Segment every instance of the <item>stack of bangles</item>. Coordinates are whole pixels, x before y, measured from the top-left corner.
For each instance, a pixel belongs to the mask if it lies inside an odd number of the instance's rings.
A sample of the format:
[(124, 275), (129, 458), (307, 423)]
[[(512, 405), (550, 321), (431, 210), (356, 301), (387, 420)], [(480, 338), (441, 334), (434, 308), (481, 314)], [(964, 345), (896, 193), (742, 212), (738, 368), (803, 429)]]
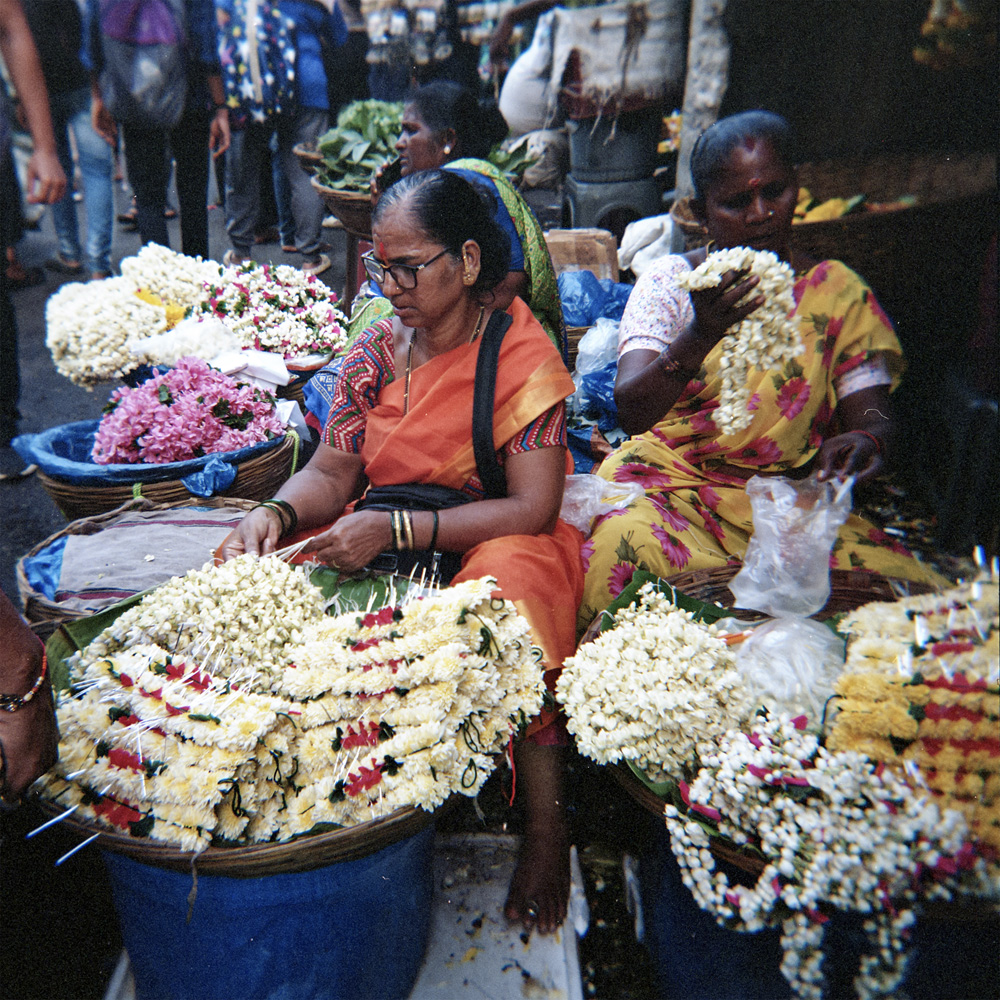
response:
[(298, 523), (297, 513), (291, 503), (285, 500), (277, 499), (269, 499), (258, 504), (257, 508), (265, 508), (274, 512), (278, 515), (281, 526), (281, 538), (293, 534), (296, 530)]
[[(415, 536), (412, 517), (412, 512), (408, 510), (397, 509), (391, 511), (391, 520), (393, 544), (394, 549), (398, 551), (418, 548), (415, 543)], [(437, 511), (433, 509), (433, 527), (430, 541), (426, 548), (431, 551), (435, 549), (439, 526), (439, 516)]]

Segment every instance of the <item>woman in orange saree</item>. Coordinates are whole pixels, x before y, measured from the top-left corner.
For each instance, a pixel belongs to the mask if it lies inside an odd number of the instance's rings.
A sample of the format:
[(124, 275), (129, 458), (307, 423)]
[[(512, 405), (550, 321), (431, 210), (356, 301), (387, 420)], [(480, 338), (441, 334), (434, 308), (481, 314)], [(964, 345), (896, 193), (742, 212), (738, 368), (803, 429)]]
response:
[[(563, 659), (574, 651), (576, 609), (582, 592), (581, 534), (558, 519), (567, 462), (564, 400), (575, 388), (554, 344), (520, 298), (514, 300), (498, 360), (493, 411), (493, 443), (506, 480), (505, 496), (487, 496), (473, 449), (472, 416), (476, 364), (492, 315), (491, 292), (508, 271), (504, 236), (475, 187), (452, 172), (426, 170), (398, 183), (382, 198), (373, 220), (375, 249), (365, 264), (393, 305), (394, 314), (362, 333), (346, 357), (320, 446), (307, 466), (280, 489), (275, 503), (251, 511), (222, 549), (224, 557), (274, 550), (287, 524), (281, 512), (289, 510), (310, 539), (302, 552), (349, 573), (394, 547), (461, 553), (461, 570), (453, 581), (494, 577), (501, 596), (513, 601), (529, 621), (535, 643), (542, 649), (547, 683), (552, 687)], [(519, 785), (526, 794), (527, 831), (505, 909), (508, 917), (545, 932), (553, 931), (565, 917), (569, 889), (568, 846), (560, 787), (562, 731), (553, 712), (541, 713), (515, 748)], [(401, 545), (391, 512), (354, 505), (368, 487), (428, 483), (463, 493), (472, 501), (437, 511), (413, 510), (410, 545)]]

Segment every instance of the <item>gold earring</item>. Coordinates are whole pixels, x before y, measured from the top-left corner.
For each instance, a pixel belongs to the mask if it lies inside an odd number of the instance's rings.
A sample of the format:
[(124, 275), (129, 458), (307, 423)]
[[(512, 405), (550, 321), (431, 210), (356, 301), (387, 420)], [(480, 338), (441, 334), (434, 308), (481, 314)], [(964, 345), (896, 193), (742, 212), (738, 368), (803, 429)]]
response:
[(451, 148), (453, 148), (449, 145), (445, 145), (443, 148), (443, 152), (446, 154), (450, 154), (451, 152)]

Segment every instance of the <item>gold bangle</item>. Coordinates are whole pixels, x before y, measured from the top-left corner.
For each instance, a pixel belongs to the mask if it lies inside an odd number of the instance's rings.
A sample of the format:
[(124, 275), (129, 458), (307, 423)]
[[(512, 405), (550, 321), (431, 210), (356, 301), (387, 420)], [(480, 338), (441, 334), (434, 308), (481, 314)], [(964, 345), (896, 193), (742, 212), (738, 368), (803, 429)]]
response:
[(412, 518), (411, 511), (405, 510), (402, 513), (404, 529), (406, 537), (406, 548), (412, 551), (414, 547), (414, 540)]
[(660, 368), (663, 373), (669, 375), (676, 375), (685, 378), (686, 381), (690, 381), (698, 374), (700, 369), (692, 369), (683, 367), (676, 359), (670, 356), (669, 350), (669, 346), (660, 353), (658, 360)]

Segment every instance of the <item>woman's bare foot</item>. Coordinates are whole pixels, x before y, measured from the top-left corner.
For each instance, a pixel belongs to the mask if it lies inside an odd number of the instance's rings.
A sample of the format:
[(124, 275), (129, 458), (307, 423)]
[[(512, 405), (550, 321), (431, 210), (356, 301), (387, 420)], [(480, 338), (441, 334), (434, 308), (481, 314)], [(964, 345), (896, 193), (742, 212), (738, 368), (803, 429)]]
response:
[(565, 823), (557, 817), (552, 824), (530, 824), (524, 835), (515, 872), (512, 879), (504, 909), (505, 917), (512, 922), (520, 922), (529, 931), (535, 929), (544, 934), (553, 933), (566, 918), (570, 885), (569, 844)]
[(515, 765), (520, 786), (525, 791), (527, 822), (517, 864), (504, 909), (507, 920), (522, 923), (528, 931), (534, 928), (545, 934), (554, 932), (564, 921), (567, 911), (570, 884), (569, 845), (562, 786), (562, 747), (541, 745), (525, 740), (515, 746)]

